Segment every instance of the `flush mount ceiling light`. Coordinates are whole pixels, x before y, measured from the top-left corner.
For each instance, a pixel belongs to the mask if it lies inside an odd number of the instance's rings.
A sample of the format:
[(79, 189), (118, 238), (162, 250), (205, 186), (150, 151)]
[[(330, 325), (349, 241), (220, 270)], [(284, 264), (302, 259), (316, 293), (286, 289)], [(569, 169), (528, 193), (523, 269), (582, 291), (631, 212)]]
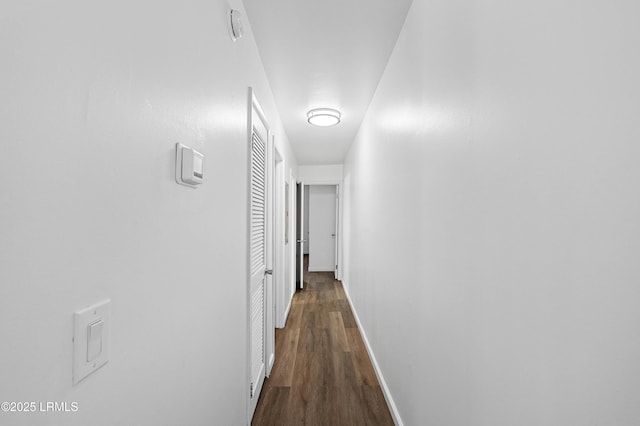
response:
[(335, 125), (339, 123), (341, 118), (341, 113), (337, 110), (329, 108), (318, 108), (310, 110), (307, 114), (308, 122), (313, 125), (325, 127)]

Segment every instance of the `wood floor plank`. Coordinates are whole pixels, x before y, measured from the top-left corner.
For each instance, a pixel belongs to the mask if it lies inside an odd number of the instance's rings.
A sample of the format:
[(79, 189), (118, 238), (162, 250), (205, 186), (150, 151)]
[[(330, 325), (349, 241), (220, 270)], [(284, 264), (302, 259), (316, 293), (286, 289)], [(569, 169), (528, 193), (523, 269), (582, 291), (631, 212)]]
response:
[(383, 394), (379, 385), (374, 386), (361, 386), (360, 389), (362, 397), (364, 420), (366, 424), (370, 425), (389, 426), (393, 426), (394, 422), (389, 411)]
[(327, 314), (329, 325), (328, 329), (329, 329), (330, 344), (332, 351), (338, 351), (345, 352), (349, 351), (349, 347), (346, 336), (345, 331), (344, 322), (343, 324), (342, 316), (340, 312), (328, 312)]
[(351, 352), (353, 353), (357, 384), (370, 386), (379, 384), (377, 378), (367, 351), (363, 341), (361, 337), (359, 329), (355, 328), (349, 328), (344, 330), (347, 336)]
[(337, 303), (338, 310), (341, 312), (343, 318), (344, 328), (357, 328), (357, 324), (354, 317), (348, 302), (345, 298), (345, 300), (339, 300)]
[(338, 403), (338, 412), (336, 425), (363, 426), (369, 426), (365, 421), (365, 416), (363, 404), (362, 404), (360, 391), (357, 386), (353, 386), (353, 384), (347, 384), (336, 389)]
[(319, 339), (321, 338), (320, 335), (322, 329), (310, 328), (300, 328), (297, 350), (298, 353), (303, 352), (314, 352)]
[(329, 322), (328, 313), (327, 309), (323, 306), (318, 306), (318, 312), (316, 318), (316, 328), (319, 329), (328, 329), (329, 327)]
[(311, 309), (305, 306), (303, 314), (302, 312), (302, 314), (300, 327), (303, 328), (308, 328), (312, 329), (316, 328), (316, 311)]
[(276, 337), (276, 353), (281, 357), (278, 363), (274, 363), (269, 380), (270, 386), (283, 386), (290, 387), (292, 383), (296, 355), (298, 344), (300, 328), (292, 328), (277, 330)]
[(310, 283), (307, 287), (309, 289), (300, 291), (302, 295), (301, 297), (302, 301), (303, 304), (312, 305), (314, 305), (318, 303), (318, 292), (312, 288), (316, 286), (315, 285)]
[(299, 328), (302, 320), (302, 314), (304, 310), (300, 305), (301, 304), (293, 303), (292, 304), (285, 326), (286, 329), (293, 328)]
[(316, 396), (313, 400), (307, 418), (307, 424), (319, 426), (334, 424), (339, 417), (339, 404), (336, 393), (332, 387), (326, 386), (316, 387)]
[(289, 398), (290, 387), (280, 387), (266, 386), (264, 387), (252, 422), (252, 426), (269, 426), (282, 425), (286, 417)]
[(289, 396), (288, 408), (284, 423), (287, 425), (300, 425), (305, 424), (305, 420), (308, 416), (309, 408), (309, 403), (315, 395), (312, 393), (315, 386), (312, 377), (314, 372), (314, 362), (315, 354), (312, 352), (297, 352), (292, 384)]
[(335, 381), (335, 386), (340, 388), (343, 387), (349, 387), (354, 388), (357, 383), (357, 379), (354, 365), (353, 354), (349, 352), (332, 352), (333, 366)]
[(362, 339), (359, 329), (355, 328), (345, 328), (345, 332), (350, 349), (351, 352), (360, 351), (366, 351), (366, 348)]

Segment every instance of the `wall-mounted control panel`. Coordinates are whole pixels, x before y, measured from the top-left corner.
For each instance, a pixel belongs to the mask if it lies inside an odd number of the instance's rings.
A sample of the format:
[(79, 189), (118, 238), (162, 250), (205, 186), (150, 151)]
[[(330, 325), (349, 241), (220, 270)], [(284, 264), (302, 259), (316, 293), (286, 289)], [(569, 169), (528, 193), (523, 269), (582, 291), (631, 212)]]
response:
[(199, 185), (203, 183), (204, 177), (204, 155), (194, 149), (178, 143), (176, 145), (176, 169), (175, 174), (177, 183), (183, 185), (195, 188)]
[(109, 340), (109, 330), (110, 326), (109, 315), (109, 305), (110, 301), (107, 300), (94, 305), (89, 306), (74, 313), (73, 359), (73, 384), (76, 384), (108, 362)]

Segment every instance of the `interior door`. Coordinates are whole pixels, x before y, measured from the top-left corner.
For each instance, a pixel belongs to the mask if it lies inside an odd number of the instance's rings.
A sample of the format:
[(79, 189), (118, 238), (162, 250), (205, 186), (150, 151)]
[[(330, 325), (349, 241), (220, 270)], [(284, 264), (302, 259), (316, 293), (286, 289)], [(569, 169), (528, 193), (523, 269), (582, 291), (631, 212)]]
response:
[(297, 289), (304, 289), (304, 284), (303, 276), (304, 268), (304, 245), (305, 241), (304, 236), (304, 182), (298, 182), (296, 189), (297, 190), (296, 197), (296, 272), (296, 285)]
[(338, 243), (339, 239), (339, 185), (336, 185), (335, 190), (335, 233), (333, 234), (334, 240), (334, 262), (335, 266), (334, 273), (334, 277), (337, 281), (338, 277), (338, 273), (339, 245)]
[(268, 196), (267, 192), (268, 174), (268, 143), (269, 131), (266, 121), (257, 101), (250, 90), (250, 162), (249, 257), (249, 340), (249, 421), (252, 417), (264, 382), (266, 369), (265, 343), (265, 335), (266, 325), (265, 321), (266, 277), (268, 272), (267, 263), (269, 252), (268, 240), (269, 236), (268, 229)]

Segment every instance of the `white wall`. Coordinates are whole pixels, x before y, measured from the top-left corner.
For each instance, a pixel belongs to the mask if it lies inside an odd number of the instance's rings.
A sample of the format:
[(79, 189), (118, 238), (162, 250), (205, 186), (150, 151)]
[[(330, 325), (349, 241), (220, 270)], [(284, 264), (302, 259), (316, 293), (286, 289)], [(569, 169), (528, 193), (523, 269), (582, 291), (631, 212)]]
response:
[(341, 264), (339, 267), (342, 273), (341, 277), (343, 286), (348, 295), (349, 291), (349, 283), (348, 278), (350, 274), (351, 259), (350, 257), (351, 251), (352, 231), (350, 214), (351, 214), (352, 205), (351, 182), (351, 176), (348, 172), (344, 177), (342, 188), (342, 194), (339, 194), (339, 202), (341, 202), (342, 223), (339, 221), (339, 239), (342, 243), (342, 249), (339, 249), (339, 260), (341, 260)]
[(347, 189), (348, 280), (351, 296), (405, 425), (611, 425), (640, 425), (640, 308), (640, 261), (640, 167), (640, 108), (639, 3), (625, 0), (575, 2), (552, 0), (536, 2), (415, 0), (395, 49), (364, 122), (345, 162)]
[(330, 236), (336, 232), (336, 185), (313, 185), (308, 187), (309, 189), (307, 195), (309, 202), (309, 219), (308, 223), (309, 237), (309, 263), (308, 268), (310, 272), (327, 271), (331, 272), (335, 270), (335, 239)]
[(307, 184), (311, 183), (316, 184), (329, 183), (333, 183), (337, 181), (342, 181), (343, 173), (343, 167), (342, 163), (337, 165), (303, 165), (299, 166), (299, 180)]
[[(287, 170), (297, 167), (278, 117), (248, 22), (244, 21), (245, 37), (233, 44), (227, 33), (228, 2), (220, 0), (179, 2), (115, 1), (103, 3), (64, 0), (57, 2), (31, 1), (4, 8), (0, 16), (0, 116), (1, 172), (0, 250), (0, 401), (78, 401), (78, 413), (0, 413), (2, 425), (75, 425), (244, 424), (246, 420), (247, 156), (247, 86), (253, 86), (272, 124)], [(111, 298), (111, 362), (76, 386), (72, 386), (72, 312), (104, 298)], [(176, 141), (192, 146), (206, 154), (205, 183), (195, 191), (174, 182), (174, 153)]]
[(284, 293), (286, 308), (283, 316), (280, 320), (280, 324), (284, 325), (286, 321), (288, 313), (290, 309), (293, 296), (296, 290), (296, 177), (294, 171), (290, 169), (285, 174), (285, 181), (289, 184), (288, 189), (289, 195), (288, 199), (289, 209), (289, 239), (285, 246), (285, 268), (287, 272), (285, 283), (285, 289)]

